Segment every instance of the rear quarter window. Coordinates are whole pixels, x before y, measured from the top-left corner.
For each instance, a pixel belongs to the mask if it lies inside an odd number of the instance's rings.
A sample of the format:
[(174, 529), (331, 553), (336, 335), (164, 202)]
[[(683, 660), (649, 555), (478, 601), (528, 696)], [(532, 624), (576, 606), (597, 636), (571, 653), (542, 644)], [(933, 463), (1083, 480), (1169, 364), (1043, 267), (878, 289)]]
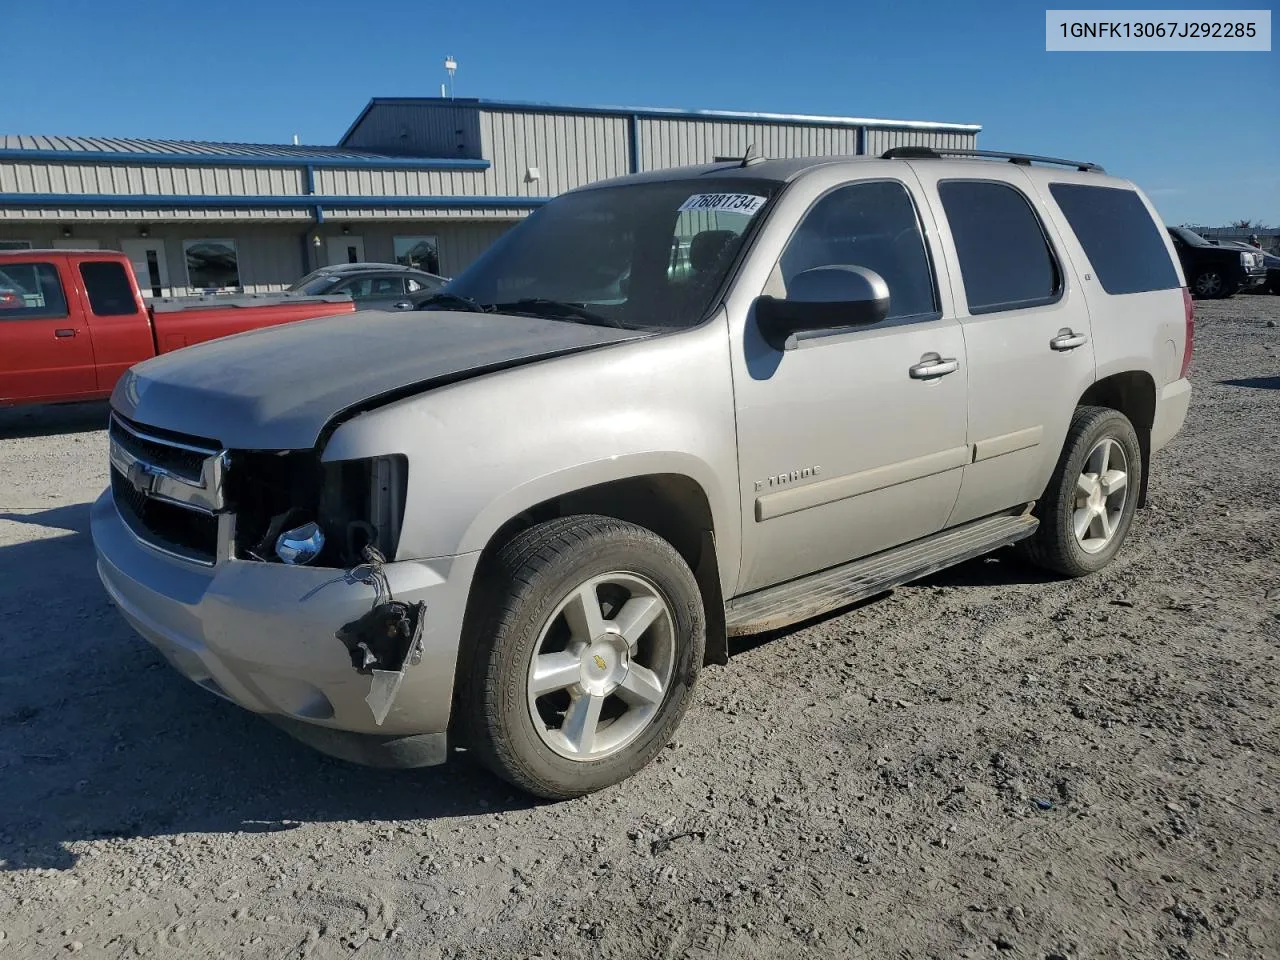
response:
[(1104, 291), (1112, 295), (1127, 294), (1174, 288), (1181, 285), (1160, 230), (1136, 192), (1130, 189), (1069, 183), (1051, 183), (1049, 189), (1080, 243)]

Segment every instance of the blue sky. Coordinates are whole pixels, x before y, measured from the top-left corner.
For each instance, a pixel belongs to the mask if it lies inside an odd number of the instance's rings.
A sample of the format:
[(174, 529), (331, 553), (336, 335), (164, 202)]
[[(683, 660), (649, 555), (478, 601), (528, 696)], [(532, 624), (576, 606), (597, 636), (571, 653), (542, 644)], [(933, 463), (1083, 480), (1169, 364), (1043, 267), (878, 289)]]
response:
[(287, 142), (296, 132), (306, 143), (333, 143), (371, 96), (438, 95), (445, 53), (459, 60), (456, 95), (576, 104), (615, 104), (840, 114), (982, 123), (981, 146), (1093, 160), (1143, 185), (1168, 221), (1219, 224), (1246, 217), (1280, 227), (1280, 53), (1046, 53), (1044, 47), (1044, 3), (865, 3), (824, 0), (611, 3), (574, 0), (513, 3), (302, 0), (142, 1), (124, 5), (84, 0), (13, 0), (7, 6), (0, 78), (7, 92), (0, 132)]

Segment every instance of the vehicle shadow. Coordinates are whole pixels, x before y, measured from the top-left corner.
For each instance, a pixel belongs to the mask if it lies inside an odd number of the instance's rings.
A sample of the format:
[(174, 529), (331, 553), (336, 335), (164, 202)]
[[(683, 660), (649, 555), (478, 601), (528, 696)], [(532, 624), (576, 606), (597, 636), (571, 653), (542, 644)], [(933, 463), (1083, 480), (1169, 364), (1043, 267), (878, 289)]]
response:
[[(963, 589), (1007, 585), (1030, 585), (1054, 582), (1058, 577), (1024, 562), (1011, 550), (1006, 549), (973, 559), (912, 582), (903, 586), (950, 589), (957, 588)], [(730, 639), (730, 652), (731, 656), (752, 650), (763, 645), (882, 601), (893, 593), (891, 589), (843, 606), (824, 614), (775, 630)]]
[(266, 721), (222, 701), (182, 678), (127, 626), (108, 601), (97, 578), (88, 527), (88, 503), (13, 518), (41, 527), (44, 537), (0, 546), (0, 652), (6, 668), (0, 672), (0, 869), (70, 868), (77, 859), (76, 843), (102, 838), (163, 836), (199, 832), (228, 833), (286, 831), (311, 822), (428, 820), (531, 807), (535, 802), (460, 758), (437, 768), (404, 771), (374, 770), (327, 758), (298, 743)]
[(109, 413), (109, 405), (105, 400), (84, 403), (10, 408), (0, 408), (0, 439), (27, 437), (38, 437), (106, 430)]
[(1259, 389), (1280, 389), (1280, 376), (1272, 376), (1268, 377), (1258, 377), (1219, 381), (1220, 384), (1232, 386)]

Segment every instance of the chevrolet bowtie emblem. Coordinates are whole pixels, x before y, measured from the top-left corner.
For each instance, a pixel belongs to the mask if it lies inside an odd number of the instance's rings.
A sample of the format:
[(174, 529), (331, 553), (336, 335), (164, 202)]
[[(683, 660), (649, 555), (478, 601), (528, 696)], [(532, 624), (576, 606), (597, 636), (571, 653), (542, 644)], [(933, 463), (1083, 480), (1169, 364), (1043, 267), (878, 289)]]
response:
[(145, 464), (135, 460), (129, 467), (127, 479), (133, 488), (138, 492), (144, 495), (150, 495), (153, 491), (157, 475), (152, 469)]

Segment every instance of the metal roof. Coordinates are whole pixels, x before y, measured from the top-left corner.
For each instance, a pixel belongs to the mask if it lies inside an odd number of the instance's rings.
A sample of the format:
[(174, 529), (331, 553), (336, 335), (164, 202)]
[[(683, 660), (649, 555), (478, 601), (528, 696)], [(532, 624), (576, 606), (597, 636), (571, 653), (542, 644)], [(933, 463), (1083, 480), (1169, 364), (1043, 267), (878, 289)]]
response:
[(716, 120), (734, 122), (797, 124), (803, 125), (865, 127), (930, 131), (977, 133), (982, 129), (980, 124), (824, 115), (731, 111), (723, 110), (609, 105), (587, 106), (560, 105), (542, 102), (511, 101), (474, 98), (411, 97), (407, 98), (372, 98), (338, 142), (343, 144), (376, 105), (409, 105), (458, 107), (521, 112), (577, 114), (668, 119)]
[(488, 161), (410, 156), (332, 146), (208, 142), (199, 141), (54, 136), (0, 135), (0, 159), (19, 160), (88, 161), (137, 163), (300, 167), (305, 166), (409, 168), (483, 169), (489, 167)]

